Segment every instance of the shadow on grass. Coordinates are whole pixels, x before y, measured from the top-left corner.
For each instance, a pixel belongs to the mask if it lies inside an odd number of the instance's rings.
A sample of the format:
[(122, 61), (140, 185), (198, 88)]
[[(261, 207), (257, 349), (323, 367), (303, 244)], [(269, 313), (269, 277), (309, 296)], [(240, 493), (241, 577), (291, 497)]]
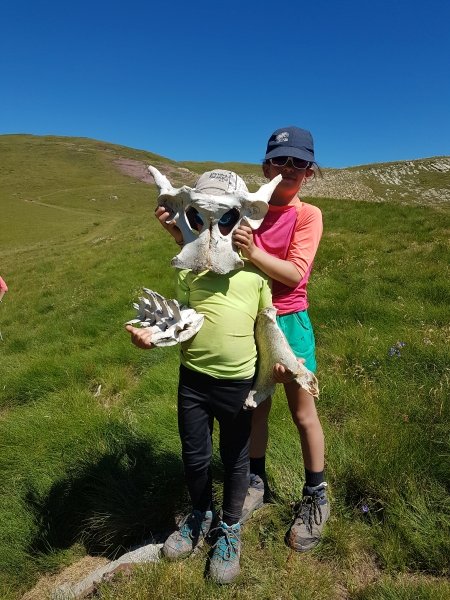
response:
[(76, 542), (82, 542), (89, 554), (101, 554), (114, 559), (132, 546), (151, 542), (159, 533), (175, 529), (175, 516), (185, 505), (185, 487), (181, 459), (178, 455), (156, 451), (147, 443), (135, 442), (124, 446), (120, 450), (103, 456), (98, 463), (79, 467), (76, 473), (54, 484), (44, 501), (28, 495), (27, 502), (35, 514), (39, 529), (30, 548), (32, 554), (48, 554), (58, 550), (68, 548)]

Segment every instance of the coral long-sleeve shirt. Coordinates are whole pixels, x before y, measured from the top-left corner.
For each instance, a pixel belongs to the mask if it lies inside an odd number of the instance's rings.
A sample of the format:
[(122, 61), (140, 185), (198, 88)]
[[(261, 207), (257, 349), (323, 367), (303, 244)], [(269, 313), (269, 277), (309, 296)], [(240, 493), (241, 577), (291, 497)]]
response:
[(303, 202), (297, 197), (292, 204), (285, 206), (269, 205), (269, 210), (258, 230), (254, 231), (254, 239), (257, 246), (275, 257), (292, 262), (297, 268), (301, 275), (301, 279), (297, 287), (293, 288), (275, 280), (272, 283), (272, 295), (273, 303), (280, 315), (301, 311), (308, 309), (307, 286), (315, 255), (323, 232), (322, 213), (318, 207)]

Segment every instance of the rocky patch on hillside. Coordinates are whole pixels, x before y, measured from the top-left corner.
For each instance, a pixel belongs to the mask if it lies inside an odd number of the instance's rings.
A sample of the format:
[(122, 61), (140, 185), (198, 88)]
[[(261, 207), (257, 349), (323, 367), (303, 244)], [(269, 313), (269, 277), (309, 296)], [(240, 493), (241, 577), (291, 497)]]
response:
[[(175, 187), (185, 185), (193, 186), (199, 175), (186, 168), (177, 166), (170, 163), (164, 163), (156, 161), (152, 161), (152, 166), (156, 167), (159, 171), (165, 175)], [(154, 180), (148, 169), (148, 164), (138, 160), (126, 158), (120, 158), (113, 161), (114, 165), (123, 173), (139, 181), (146, 183), (153, 184)]]
[(442, 204), (450, 201), (450, 157), (427, 159), (413, 161), (370, 165), (345, 169), (325, 169), (322, 177), (317, 177), (302, 188), (302, 197), (327, 197), (378, 202), (385, 201), (394, 201), (409, 204)]

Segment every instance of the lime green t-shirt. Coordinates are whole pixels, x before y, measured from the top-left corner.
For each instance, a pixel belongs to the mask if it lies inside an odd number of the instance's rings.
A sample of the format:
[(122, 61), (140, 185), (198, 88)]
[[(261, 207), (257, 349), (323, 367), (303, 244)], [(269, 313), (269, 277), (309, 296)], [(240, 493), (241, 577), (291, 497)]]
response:
[(260, 310), (272, 305), (271, 293), (268, 278), (250, 263), (246, 263), (244, 268), (225, 275), (220, 275), (210, 271), (206, 271), (196, 274), (189, 270), (179, 270), (177, 282), (178, 290), (177, 297), (179, 302), (194, 309), (205, 316), (201, 329), (189, 340), (181, 344), (181, 363), (188, 368), (221, 379), (232, 379), (239, 380), (253, 378), (257, 354), (254, 336), (254, 327), (256, 316)]

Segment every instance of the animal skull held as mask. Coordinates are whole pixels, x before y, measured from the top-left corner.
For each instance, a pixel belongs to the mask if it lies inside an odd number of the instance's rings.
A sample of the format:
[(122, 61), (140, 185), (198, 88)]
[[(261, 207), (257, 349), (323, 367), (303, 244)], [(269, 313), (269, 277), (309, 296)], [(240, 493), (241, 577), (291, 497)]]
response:
[[(243, 221), (255, 230), (259, 227), (268, 209), (268, 203), (276, 187), (282, 178), (281, 174), (268, 183), (261, 186), (257, 192), (249, 193), (244, 183), (239, 177), (233, 182), (226, 180), (232, 173), (218, 170), (202, 174), (195, 189), (188, 186), (174, 188), (166, 177), (150, 165), (148, 169), (152, 175), (160, 191), (157, 204), (166, 208), (183, 236), (183, 247), (179, 254), (174, 257), (171, 264), (176, 268), (189, 269), (197, 273), (208, 270), (221, 274), (225, 274), (235, 269), (242, 268), (244, 264), (232, 243), (232, 233)], [(204, 181), (209, 177), (215, 179), (209, 183)]]

